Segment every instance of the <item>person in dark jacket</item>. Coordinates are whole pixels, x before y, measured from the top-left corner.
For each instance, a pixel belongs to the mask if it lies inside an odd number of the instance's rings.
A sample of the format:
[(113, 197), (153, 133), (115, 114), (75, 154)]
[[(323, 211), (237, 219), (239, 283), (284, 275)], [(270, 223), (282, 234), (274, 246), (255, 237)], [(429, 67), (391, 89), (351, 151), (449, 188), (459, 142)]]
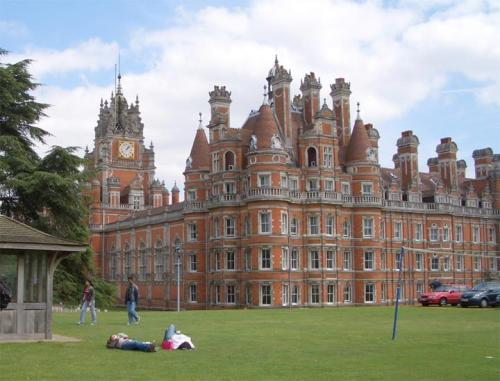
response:
[(81, 307), (81, 311), (79, 325), (83, 325), (85, 321), (85, 316), (88, 307), (90, 309), (91, 315), (92, 320), (91, 325), (96, 325), (95, 298), (95, 291), (91, 281), (86, 279), (84, 289), (82, 294)]
[(138, 325), (140, 318), (136, 311), (136, 306), (138, 302), (138, 297), (139, 297), (137, 285), (133, 282), (133, 276), (128, 276), (128, 287), (126, 291), (125, 298), (125, 303), (127, 308), (128, 316), (128, 326), (134, 323)]

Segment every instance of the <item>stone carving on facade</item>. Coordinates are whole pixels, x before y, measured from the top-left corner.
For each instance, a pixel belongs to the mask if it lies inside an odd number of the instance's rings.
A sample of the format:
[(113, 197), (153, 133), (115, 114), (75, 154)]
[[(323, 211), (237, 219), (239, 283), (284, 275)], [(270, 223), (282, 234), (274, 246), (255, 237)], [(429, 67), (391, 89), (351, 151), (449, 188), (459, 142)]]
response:
[(376, 162), (378, 161), (378, 157), (377, 150), (372, 147), (369, 147), (366, 152), (367, 156), (367, 160), (372, 162)]
[(193, 157), (189, 156), (186, 161), (186, 169), (191, 169), (192, 167), (192, 158)]
[(281, 149), (282, 147), (281, 141), (278, 135), (274, 134), (272, 137), (271, 142), (273, 150), (274, 149)]
[(249, 148), (250, 152), (251, 151), (257, 150), (257, 139), (256, 135), (252, 135), (250, 139)]

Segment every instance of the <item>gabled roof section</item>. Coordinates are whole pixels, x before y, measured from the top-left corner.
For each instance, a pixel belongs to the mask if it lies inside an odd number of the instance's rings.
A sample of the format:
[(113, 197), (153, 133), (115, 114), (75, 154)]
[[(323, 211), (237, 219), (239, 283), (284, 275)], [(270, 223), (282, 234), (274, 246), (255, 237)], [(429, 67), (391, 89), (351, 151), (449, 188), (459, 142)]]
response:
[(86, 244), (78, 242), (62, 239), (48, 234), (33, 228), (20, 222), (0, 214), (0, 249), (21, 249), (47, 251), (55, 251), (78, 252), (83, 251), (87, 248)]

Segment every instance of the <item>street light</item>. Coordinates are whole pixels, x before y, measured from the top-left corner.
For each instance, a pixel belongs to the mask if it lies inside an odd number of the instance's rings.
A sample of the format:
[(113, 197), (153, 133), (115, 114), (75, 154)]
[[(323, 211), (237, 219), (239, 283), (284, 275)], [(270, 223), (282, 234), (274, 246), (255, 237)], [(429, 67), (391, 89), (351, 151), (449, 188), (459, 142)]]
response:
[(177, 312), (180, 312), (180, 276), (181, 256), (181, 245), (179, 241), (176, 241), (175, 246), (175, 251), (177, 258)]

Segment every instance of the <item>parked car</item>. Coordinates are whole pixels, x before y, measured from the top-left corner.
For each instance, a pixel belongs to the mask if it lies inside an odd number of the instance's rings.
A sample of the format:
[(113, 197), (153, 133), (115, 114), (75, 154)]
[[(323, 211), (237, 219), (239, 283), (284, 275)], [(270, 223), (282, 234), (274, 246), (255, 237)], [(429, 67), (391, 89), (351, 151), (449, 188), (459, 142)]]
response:
[(419, 301), (423, 306), (434, 305), (446, 306), (448, 303), (454, 306), (460, 303), (462, 293), (467, 290), (466, 286), (462, 285), (441, 285), (434, 290), (429, 292), (423, 293), (419, 296)]
[(460, 301), (462, 307), (474, 306), (478, 306), (483, 308), (489, 306), (493, 306), (497, 303), (497, 299), (500, 294), (500, 282), (485, 282), (479, 284), (475, 286), (470, 290), (462, 294)]

